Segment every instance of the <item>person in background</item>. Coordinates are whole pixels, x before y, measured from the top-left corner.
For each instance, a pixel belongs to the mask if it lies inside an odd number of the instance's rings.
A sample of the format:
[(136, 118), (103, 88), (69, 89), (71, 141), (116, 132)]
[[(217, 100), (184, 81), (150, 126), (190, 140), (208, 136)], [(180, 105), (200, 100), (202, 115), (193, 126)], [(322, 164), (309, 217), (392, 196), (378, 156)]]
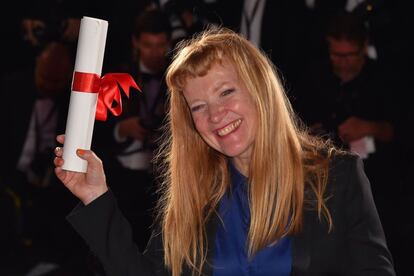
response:
[(136, 241), (143, 250), (151, 233), (149, 229), (152, 219), (152, 211), (155, 199), (154, 193), (155, 181), (152, 169), (153, 152), (157, 149), (157, 140), (161, 132), (159, 128), (163, 122), (166, 111), (166, 88), (164, 76), (169, 60), (168, 52), (171, 46), (171, 29), (167, 14), (155, 7), (150, 7), (138, 14), (135, 19), (131, 37), (131, 58), (128, 63), (119, 65), (118, 71), (128, 72), (136, 81), (143, 92), (132, 91), (130, 98), (123, 98), (123, 114), (119, 117), (110, 118), (108, 122), (96, 123), (97, 132), (102, 133), (94, 139), (94, 147), (107, 157), (110, 170), (108, 170), (108, 181), (118, 198), (121, 208), (134, 226)]
[(48, 43), (37, 56), (35, 66), (26, 72), (11, 73), (3, 78), (1, 84), (1, 94), (8, 104), (2, 109), (1, 114), (2, 125), (7, 128), (7, 135), (2, 135), (2, 142), (10, 146), (6, 148), (8, 157), (2, 158), (2, 178), (5, 182), (17, 184), (15, 172), (21, 176), (22, 182), (29, 183), (33, 186), (44, 187), (48, 185), (48, 180), (46, 167), (50, 166), (47, 156), (51, 159), (50, 149), (55, 147), (54, 136), (63, 129), (65, 121), (65, 110), (68, 100), (73, 67), (73, 54), (71, 48), (62, 43), (54, 41)]
[(401, 178), (405, 167), (402, 156), (402, 148), (398, 140), (400, 113), (398, 109), (400, 91), (399, 86), (393, 84), (394, 76), (391, 68), (380, 66), (378, 62), (367, 57), (367, 47), (369, 39), (369, 34), (362, 19), (354, 13), (341, 13), (332, 18), (326, 32), (326, 39), (328, 52), (326, 60), (319, 62), (312, 62), (304, 73), (300, 88), (295, 93), (294, 106), (299, 115), (312, 129), (316, 133), (328, 136), (335, 141), (337, 146), (348, 149), (358, 154), (363, 159), (366, 173), (371, 182), (374, 197), (391, 251), (396, 250), (397, 238), (395, 231), (397, 225), (395, 211), (395, 207), (401, 195), (402, 182)]
[[(88, 162), (88, 172), (78, 173), (63, 170), (62, 147), (55, 148), (55, 173), (62, 182), (81, 202), (67, 218), (102, 263), (107, 275), (269, 275), (395, 275), (392, 261), (361, 160), (357, 155), (336, 149), (329, 142), (311, 135), (298, 124), (278, 76), (269, 59), (249, 41), (234, 32), (220, 28), (213, 28), (180, 45), (167, 71), (166, 79), (169, 90), (168, 124), (160, 154), (163, 180), (154, 232), (145, 251), (141, 253), (133, 242), (130, 225), (118, 208), (115, 197), (105, 180), (105, 174), (101, 160), (90, 150), (78, 149), (77, 154)], [(57, 137), (59, 143), (64, 143), (64, 134)]]
[(216, 0), (204, 2), (215, 3), (209, 5), (209, 13), (216, 15), (209, 17), (211, 22), (231, 29), (239, 33), (245, 37), (257, 47), (263, 50), (277, 68), (284, 85), (288, 91), (297, 85), (299, 75), (304, 62), (306, 61), (310, 53), (309, 45), (311, 41), (308, 36), (310, 29), (311, 23), (305, 1), (299, 0), (279, 0), (275, 1), (257, 0), (240, 0), (236, 1)]
[[(65, 127), (67, 110), (69, 102), (70, 90), (74, 61), (74, 52), (72, 47), (66, 43), (55, 41), (48, 41), (39, 52), (34, 68), (26, 72), (13, 73), (2, 79), (0, 91), (3, 99), (7, 103), (1, 111), (1, 123), (6, 130), (1, 137), (1, 142), (6, 145), (1, 160), (1, 178), (15, 202), (18, 216), (14, 234), (19, 242), (15, 245), (13, 262), (8, 263), (15, 271), (10, 273), (28, 273), (37, 269), (41, 266), (47, 268), (45, 272), (57, 269), (78, 269), (72, 262), (83, 256), (78, 250), (83, 246), (77, 247), (79, 239), (74, 231), (68, 231), (67, 222), (61, 218), (63, 214), (69, 211), (68, 207), (74, 204), (73, 200), (58, 183), (53, 171), (51, 150), (56, 146), (55, 135), (63, 131)], [(78, 255), (72, 255), (72, 248), (76, 248)]]
[(174, 46), (182, 40), (190, 38), (197, 33), (200, 32), (210, 23), (205, 16), (204, 12), (208, 9), (203, 1), (185, 0), (167, 0), (161, 7), (169, 16), (170, 21), (172, 29), (171, 34), (172, 45)]

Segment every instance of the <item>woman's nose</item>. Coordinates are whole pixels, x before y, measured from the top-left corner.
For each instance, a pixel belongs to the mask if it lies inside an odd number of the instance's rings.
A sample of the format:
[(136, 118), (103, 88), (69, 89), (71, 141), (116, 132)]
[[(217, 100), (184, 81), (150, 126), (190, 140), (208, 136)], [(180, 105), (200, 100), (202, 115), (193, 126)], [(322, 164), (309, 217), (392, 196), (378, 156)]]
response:
[(216, 123), (220, 122), (224, 116), (225, 114), (225, 110), (224, 106), (218, 104), (214, 104), (209, 106), (209, 118), (211, 122)]

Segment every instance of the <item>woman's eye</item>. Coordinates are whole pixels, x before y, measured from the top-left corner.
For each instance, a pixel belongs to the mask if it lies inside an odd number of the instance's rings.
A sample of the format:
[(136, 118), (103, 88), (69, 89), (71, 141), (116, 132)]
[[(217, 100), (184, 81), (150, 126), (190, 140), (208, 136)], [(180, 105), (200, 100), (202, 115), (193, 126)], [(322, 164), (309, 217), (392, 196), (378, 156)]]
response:
[(223, 96), (225, 96), (232, 93), (232, 91), (233, 93), (235, 89), (228, 89), (224, 91), (220, 94)]
[(195, 112), (200, 110), (203, 106), (204, 105), (197, 105), (192, 107), (191, 108), (191, 112)]

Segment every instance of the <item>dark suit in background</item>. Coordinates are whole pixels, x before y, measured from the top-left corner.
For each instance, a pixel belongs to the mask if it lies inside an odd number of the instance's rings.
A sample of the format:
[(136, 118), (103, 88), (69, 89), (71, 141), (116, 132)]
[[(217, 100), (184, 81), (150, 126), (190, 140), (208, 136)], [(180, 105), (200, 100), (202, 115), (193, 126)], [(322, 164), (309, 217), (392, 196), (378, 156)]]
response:
[[(296, 0), (269, 0), (265, 2), (260, 33), (261, 33), (261, 38), (259, 47), (265, 52), (276, 66), (284, 79), (289, 88), (295, 84), (301, 69), (309, 54), (308, 38), (307, 33), (310, 26), (309, 13), (304, 1)], [(210, 7), (210, 20), (215, 23), (228, 27), (240, 33), (242, 19), (244, 0), (231, 1), (219, 0)]]

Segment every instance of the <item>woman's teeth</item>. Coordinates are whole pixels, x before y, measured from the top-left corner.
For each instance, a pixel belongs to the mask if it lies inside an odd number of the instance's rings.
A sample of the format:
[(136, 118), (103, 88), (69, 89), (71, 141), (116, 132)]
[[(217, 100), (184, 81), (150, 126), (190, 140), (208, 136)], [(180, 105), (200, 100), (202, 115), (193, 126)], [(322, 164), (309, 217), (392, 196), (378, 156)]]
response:
[(238, 120), (221, 129), (217, 132), (219, 136), (223, 136), (228, 134), (233, 131), (240, 125), (242, 120), (240, 119), (238, 119)]

